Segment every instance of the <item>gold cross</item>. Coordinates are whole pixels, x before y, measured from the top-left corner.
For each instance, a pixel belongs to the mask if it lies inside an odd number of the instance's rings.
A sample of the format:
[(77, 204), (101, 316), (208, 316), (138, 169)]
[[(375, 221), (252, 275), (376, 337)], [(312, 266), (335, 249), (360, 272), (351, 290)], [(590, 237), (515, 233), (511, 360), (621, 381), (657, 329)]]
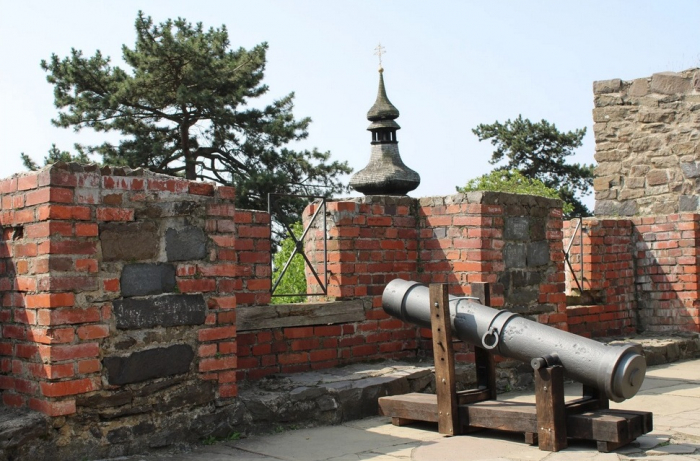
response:
[(382, 54), (384, 54), (386, 52), (384, 46), (383, 48), (380, 42), (377, 47), (374, 49), (376, 50), (374, 54), (378, 56), (379, 58), (379, 62), (380, 68), (382, 65)]

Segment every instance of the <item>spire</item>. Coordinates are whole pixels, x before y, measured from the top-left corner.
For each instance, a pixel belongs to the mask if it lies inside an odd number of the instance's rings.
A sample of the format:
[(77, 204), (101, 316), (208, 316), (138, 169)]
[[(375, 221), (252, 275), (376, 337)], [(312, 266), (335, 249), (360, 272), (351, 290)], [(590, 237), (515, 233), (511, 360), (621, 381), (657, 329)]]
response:
[(379, 75), (379, 87), (376, 101), (367, 114), (367, 118), (372, 122), (367, 129), (372, 133), (371, 154), (369, 164), (350, 179), (350, 187), (366, 195), (405, 195), (410, 191), (416, 189), (420, 183), (420, 175), (404, 165), (399, 153), (396, 132), (400, 127), (394, 120), (399, 117), (399, 111), (389, 100), (386, 93), (381, 62), (382, 49), (381, 44), (376, 48), (380, 60)]
[(374, 104), (367, 113), (367, 118), (372, 121), (387, 119), (393, 120), (399, 117), (399, 111), (389, 100), (386, 91), (383, 76), (383, 68), (380, 66), (379, 71), (380, 77), (379, 82), (379, 86), (376, 100)]

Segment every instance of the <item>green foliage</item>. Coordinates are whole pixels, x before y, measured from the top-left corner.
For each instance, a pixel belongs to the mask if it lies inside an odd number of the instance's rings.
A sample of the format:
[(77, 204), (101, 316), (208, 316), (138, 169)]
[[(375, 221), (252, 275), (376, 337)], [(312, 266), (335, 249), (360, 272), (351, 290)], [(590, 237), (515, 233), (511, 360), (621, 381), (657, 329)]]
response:
[[(555, 189), (548, 187), (541, 181), (537, 179), (531, 179), (524, 176), (517, 170), (495, 170), (490, 173), (469, 180), (464, 187), (457, 187), (457, 192), (484, 191), (507, 192), (511, 193), (533, 195), (556, 199), (561, 199), (559, 192)], [(565, 202), (563, 206), (563, 213), (570, 214), (574, 209), (573, 205)]]
[[(48, 155), (44, 159), (44, 166), (58, 162), (68, 162), (89, 163), (92, 161), (82, 149), (78, 149), (78, 154), (74, 155), (67, 151), (61, 151), (54, 143), (48, 151)], [(32, 160), (29, 156), (24, 153), (20, 154), (24, 165), (28, 170), (35, 171), (41, 168), (37, 163)]]
[[(292, 259), (274, 293), (285, 294), (307, 293), (307, 288), (304, 259), (298, 252)], [(284, 267), (295, 248), (295, 242), (289, 235), (281, 241), (280, 250), (274, 255), (273, 262), (273, 282), (278, 280)], [(307, 297), (299, 296), (281, 296), (272, 298), (271, 304), (301, 303), (305, 301)], [(298, 241), (303, 233), (303, 228), (301, 223), (297, 222), (290, 227)]]
[[(75, 129), (90, 128), (99, 132), (115, 131), (123, 135), (119, 143), (84, 146), (85, 152), (102, 155), (105, 163), (147, 168), (153, 171), (193, 179), (211, 180), (237, 188), (237, 206), (246, 209), (267, 209), (267, 193), (319, 195), (329, 196), (347, 190), (338, 178), (352, 171), (346, 162), (329, 162), (330, 153), (316, 150), (295, 151), (285, 147), (291, 142), (306, 138), (310, 118), (295, 119), (292, 113), (294, 94), (289, 94), (261, 109), (250, 107), (250, 103), (268, 92), (268, 87), (262, 83), (266, 60), (267, 43), (262, 43), (250, 49), (231, 49), (226, 27), (204, 29), (201, 23), (194, 25), (181, 18), (155, 25), (151, 18), (139, 12), (135, 22), (136, 40), (134, 47), (122, 46), (123, 59), (129, 67), (127, 71), (110, 64), (110, 59), (97, 51), (93, 57), (85, 58), (80, 50), (72, 49), (70, 56), (62, 59), (55, 55), (40, 64), (54, 88), (55, 105), (59, 110), (58, 117), (52, 121), (56, 126)], [(288, 200), (282, 203), (281, 215), (288, 224), (296, 221), (306, 201)]]
[(555, 125), (544, 120), (534, 123), (520, 115), (514, 121), (508, 120), (502, 124), (497, 121), (491, 125), (481, 124), (471, 131), (482, 141), (489, 139), (496, 148), (490, 161), (492, 165), (500, 164), (496, 170), (518, 170), (526, 178), (539, 180), (547, 187), (557, 190), (560, 198), (574, 207), (570, 213), (565, 213), (567, 217), (574, 216), (590, 216), (590, 211), (578, 198), (590, 194), (593, 180), (593, 165), (566, 163), (566, 157), (573, 155), (575, 149), (581, 146), (583, 138), (586, 132), (585, 128), (563, 133), (558, 131)]

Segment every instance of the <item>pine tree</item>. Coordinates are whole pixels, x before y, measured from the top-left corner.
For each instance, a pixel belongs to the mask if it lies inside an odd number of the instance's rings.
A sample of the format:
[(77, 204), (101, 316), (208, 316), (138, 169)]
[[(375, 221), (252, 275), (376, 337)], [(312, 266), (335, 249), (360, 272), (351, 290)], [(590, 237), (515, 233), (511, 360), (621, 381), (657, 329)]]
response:
[(566, 163), (566, 157), (573, 155), (575, 149), (581, 146), (587, 128), (562, 133), (554, 125), (544, 120), (534, 123), (520, 115), (514, 121), (508, 120), (502, 124), (497, 121), (491, 125), (481, 124), (471, 131), (482, 141), (489, 139), (496, 148), (489, 162), (494, 165), (501, 164), (494, 170), (517, 170), (526, 178), (539, 180), (547, 187), (557, 190), (561, 199), (567, 203), (573, 205), (573, 210), (566, 216), (591, 216), (590, 210), (581, 202), (579, 197), (590, 194), (593, 180), (593, 165)]
[[(192, 179), (210, 180), (237, 188), (237, 206), (249, 209), (267, 209), (267, 193), (303, 194), (328, 196), (346, 190), (340, 181), (341, 176), (352, 171), (346, 162), (329, 161), (331, 153), (312, 150), (295, 151), (287, 147), (289, 143), (307, 138), (310, 118), (295, 119), (292, 113), (294, 94), (290, 94), (261, 109), (247, 105), (268, 92), (268, 87), (262, 83), (265, 68), (267, 44), (262, 43), (249, 50), (243, 48), (231, 49), (226, 27), (205, 29), (200, 22), (194, 25), (181, 18), (156, 25), (140, 11), (135, 21), (136, 39), (134, 47), (122, 46), (123, 60), (131, 68), (127, 71), (111, 64), (98, 50), (93, 57), (85, 58), (80, 50), (72, 49), (70, 56), (62, 59), (55, 55), (41, 64), (54, 88), (55, 104), (60, 113), (53, 122), (56, 126), (75, 129), (90, 128), (99, 132), (115, 131), (122, 134), (120, 142), (81, 147), (87, 154), (100, 154), (106, 164), (146, 168), (153, 171)], [(286, 222), (297, 222), (302, 200), (282, 201)]]

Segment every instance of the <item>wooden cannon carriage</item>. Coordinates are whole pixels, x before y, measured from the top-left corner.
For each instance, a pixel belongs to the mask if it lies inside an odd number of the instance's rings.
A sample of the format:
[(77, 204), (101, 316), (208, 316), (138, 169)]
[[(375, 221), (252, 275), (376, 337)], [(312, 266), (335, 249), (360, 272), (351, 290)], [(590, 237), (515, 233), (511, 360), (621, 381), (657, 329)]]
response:
[[(594, 440), (600, 452), (609, 452), (630, 443), (638, 437), (652, 430), (652, 412), (609, 409), (608, 396), (596, 387), (584, 384), (581, 398), (566, 402), (564, 396), (564, 368), (557, 364), (549, 364), (546, 358), (532, 359), (535, 378), (535, 404), (497, 400), (494, 354), (481, 347), (474, 345), (477, 382), (477, 388), (458, 392), (456, 386), (452, 328), (450, 322), (449, 300), (446, 285), (430, 285), (431, 326), (435, 365), (436, 395), (415, 393), (379, 398), (379, 405), (381, 414), (391, 417), (394, 425), (405, 425), (418, 421), (437, 422), (439, 432), (447, 436), (459, 435), (485, 428), (524, 433), (525, 443), (536, 444), (544, 451), (558, 451), (568, 447), (567, 438)], [(472, 291), (485, 307), (490, 304), (488, 284), (473, 284)]]

